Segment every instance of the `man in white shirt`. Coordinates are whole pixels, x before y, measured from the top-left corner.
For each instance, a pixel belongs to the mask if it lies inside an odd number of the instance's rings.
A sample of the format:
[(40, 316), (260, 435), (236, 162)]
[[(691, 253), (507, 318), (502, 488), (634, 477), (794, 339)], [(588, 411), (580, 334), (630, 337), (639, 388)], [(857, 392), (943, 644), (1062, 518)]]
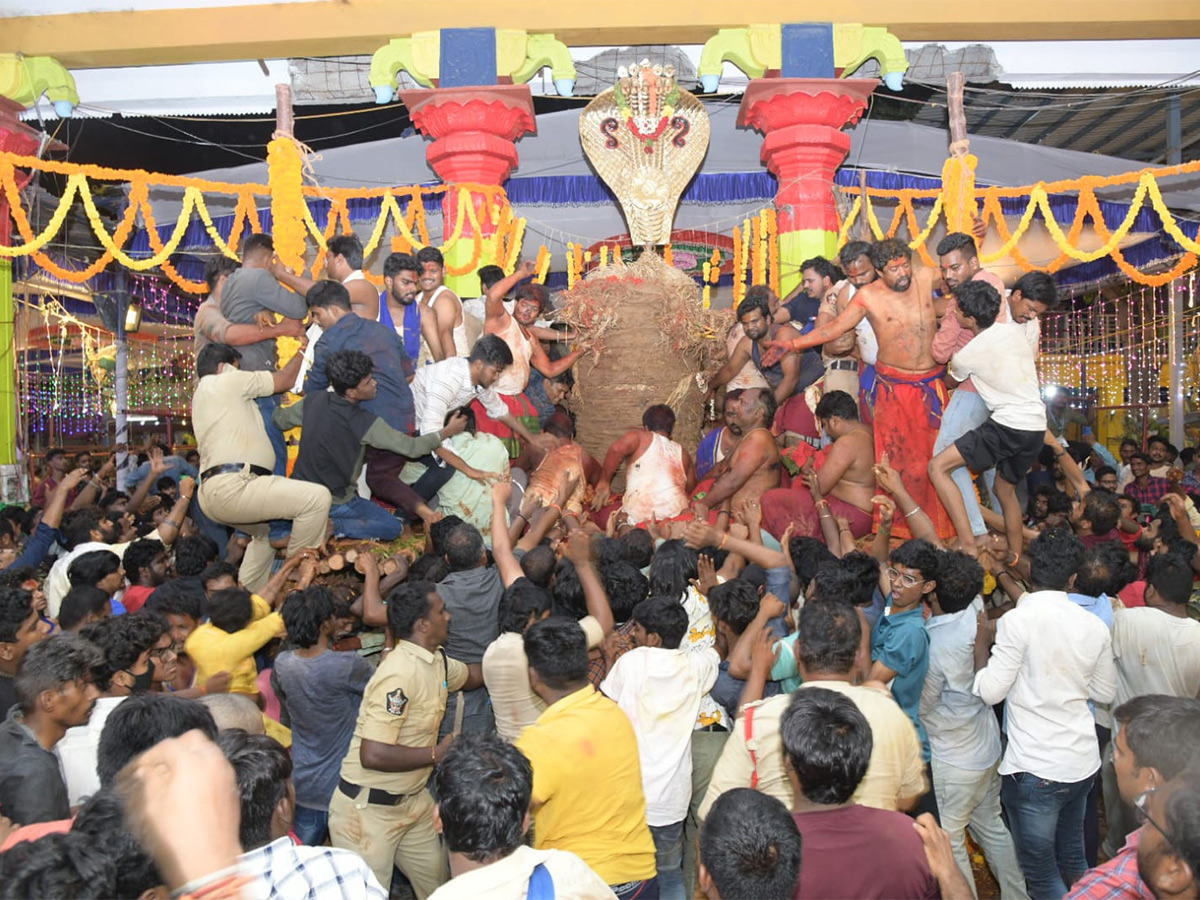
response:
[(996, 288), (982, 280), (963, 281), (954, 290), (956, 305), (952, 312), (962, 330), (974, 335), (951, 359), (946, 381), (962, 383), (970, 379), (990, 414), (982, 424), (961, 434), (947, 448), (936, 454), (929, 464), (929, 478), (954, 525), (962, 551), (975, 553), (975, 536), (959, 486), (953, 480), (954, 473), (965, 466), (978, 473), (996, 467), (995, 493), (1003, 509), (1010, 561), (1015, 561), (1023, 545), (1023, 520), (1016, 488), (1025, 478), (1045, 443), (1046, 414), (1040, 391), (1034, 352), (1021, 325), (997, 320), (1004, 302)]
[(973, 650), (978, 615), (982, 607), (983, 569), (975, 559), (959, 551), (947, 551), (941, 556), (935, 592), (930, 597), (932, 616), (924, 623), (929, 636), (929, 664), (918, 710), (930, 743), (933, 786), (942, 827), (948, 832), (955, 858), (975, 897), (977, 893), (965, 841), (965, 830), (969, 823), (974, 840), (980, 844), (1005, 898), (1027, 898), (1024, 876), (1017, 861), (1012, 838), (1001, 818), (999, 762), (1001, 754), (1000, 730), (996, 715), (971, 691), (975, 676)]
[(646, 805), (646, 818), (654, 839), (660, 892), (665, 899), (685, 897), (682, 867), (684, 822), (691, 800), (692, 776), (691, 740), (701, 702), (716, 681), (720, 659), (714, 646), (695, 652), (679, 649), (688, 629), (688, 614), (674, 598), (654, 597), (640, 602), (633, 610), (631, 635), (636, 648), (620, 656), (600, 687), (602, 692), (615, 701), (632, 721), (638, 743)]
[[(801, 610), (795, 652), (802, 683), (799, 690), (815, 686), (837, 691), (851, 698), (872, 727), (873, 745), (866, 774), (854, 792), (854, 802), (885, 810), (909, 810), (928, 790), (920, 740), (912, 722), (886, 689), (856, 684), (863, 663), (862, 626), (858, 611), (843, 601), (832, 599), (806, 603)], [(763, 701), (745, 704), (725, 743), (698, 814), (703, 820), (718, 796), (736, 787), (753, 787), (790, 805), (795, 796), (787, 775), (779, 726), (792, 697), (783, 693)], [(747, 691), (755, 684), (756, 669), (762, 685), (767, 680), (775, 656), (773, 652), (755, 654)]]
[(1189, 698), (1200, 696), (1200, 623), (1189, 617), (1187, 606), (1192, 587), (1193, 574), (1188, 560), (1176, 554), (1168, 553), (1152, 556), (1146, 567), (1145, 607), (1129, 608), (1121, 607), (1115, 610), (1112, 637), (1116, 671), (1116, 705), (1135, 697), (1150, 694)]
[[(1002, 300), (996, 321), (1013, 323), (1021, 328), (1036, 357), (1040, 338), (1040, 317), (1056, 306), (1057, 290), (1052, 276), (1042, 272), (1027, 273), (1015, 285), (1006, 302), (1004, 283), (994, 274), (980, 268), (975, 241), (969, 234), (948, 234), (938, 246), (943, 281), (950, 290), (969, 280), (984, 281), (996, 288)], [(983, 424), (988, 417), (989, 409), (970, 378), (955, 389), (945, 409), (934, 450), (935, 455), (949, 447), (960, 437)], [(958, 303), (951, 295), (933, 342), (932, 355), (937, 362), (946, 363), (974, 337), (962, 328), (953, 312)], [(971, 471), (962, 467), (951, 474), (963, 498), (973, 534), (979, 537), (987, 532)], [(989, 494), (994, 495), (995, 469), (982, 471)]]
[[(494, 335), (486, 335), (478, 341), (468, 357), (453, 357), (419, 368), (411, 384), (418, 433), (424, 435), (440, 430), (450, 412), (478, 399), (489, 417), (505, 424), (522, 439), (550, 449), (555, 445), (553, 438), (545, 435), (534, 436), (508, 410), (492, 388), (498, 377), (513, 360), (511, 350), (502, 339)], [(425, 499), (431, 498), (457, 470), (472, 478), (483, 480), (491, 474), (477, 471), (462, 460), (446, 442), (429, 457), (421, 460), (428, 468), (412, 488)]]
[(434, 827), (442, 834), (449, 857), (451, 879), (432, 894), (429, 900), (523, 900), (527, 897), (558, 897), (582, 900), (611, 900), (616, 894), (576, 853), (553, 849), (538, 850), (526, 845), (525, 836), (529, 829), (533, 776), (530, 762), (517, 748), (493, 734), (465, 735), (456, 741), (435, 770), (434, 785), (439, 801), (434, 813)]
[(1003, 801), (1031, 898), (1062, 898), (1070, 884), (1086, 872), (1083, 829), (1087, 796), (1101, 761), (1089, 700), (1109, 704), (1115, 696), (1116, 678), (1110, 634), (1102, 621), (1067, 598), (1084, 554), (1083, 544), (1066, 528), (1044, 532), (1029, 546), (1032, 592), (1022, 596), (1016, 608), (997, 620), (994, 633), (991, 621), (981, 614), (975, 641), (975, 694), (990, 706), (1006, 699), (1008, 744), (1000, 768)]
[(112, 522), (93, 507), (70, 511), (64, 518), (61, 529), (68, 552), (58, 558), (51, 567), (45, 583), (47, 604), (46, 615), (56, 619), (63, 598), (70, 588), (69, 570), (72, 562), (81, 555), (93, 550), (111, 550), (119, 537)]
[(155, 617), (123, 615), (104, 619), (84, 628), (80, 635), (99, 648), (104, 655), (104, 662), (93, 671), (96, 687), (103, 692), (97, 699), (88, 723), (69, 728), (57, 746), (71, 807), (77, 806), (101, 788), (97, 769), (97, 751), (102, 731), (110, 713), (130, 695), (151, 690), (154, 671), (151, 655), (166, 629)]

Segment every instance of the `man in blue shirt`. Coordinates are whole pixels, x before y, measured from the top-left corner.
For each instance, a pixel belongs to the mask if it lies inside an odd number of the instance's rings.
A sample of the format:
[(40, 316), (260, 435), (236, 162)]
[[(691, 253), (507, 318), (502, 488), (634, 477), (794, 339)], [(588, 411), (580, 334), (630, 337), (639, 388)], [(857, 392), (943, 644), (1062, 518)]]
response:
[(960, 551), (946, 551), (939, 560), (936, 591), (929, 595), (932, 615), (924, 624), (929, 636), (928, 667), (919, 709), (930, 742), (932, 779), (942, 827), (947, 831), (956, 862), (974, 892), (974, 880), (965, 840), (965, 830), (969, 824), (973, 839), (980, 845), (1000, 885), (1001, 897), (1022, 899), (1028, 896), (1013, 840), (1001, 817), (999, 761), (1001, 757), (1000, 727), (993, 710), (972, 692), (975, 675), (974, 647), (978, 616), (982, 608), (983, 569), (975, 559)]
[[(361, 402), (362, 408), (377, 416), (393, 429), (407, 435), (413, 434), (415, 425), (413, 396), (408, 384), (414, 373), (413, 363), (406, 351), (403, 341), (392, 328), (360, 317), (351, 310), (349, 292), (343, 285), (329, 281), (320, 281), (307, 292), (306, 299), (310, 315), (324, 331), (315, 346), (313, 363), (305, 384), (305, 394), (323, 391), (330, 386), (326, 365), (330, 355), (351, 348), (371, 357), (377, 389), (376, 398)], [(366, 483), (373, 494), (395, 507), (399, 516), (409, 522), (414, 521), (427, 507), (419, 495), (398, 478), (406, 460), (392, 452), (374, 447), (366, 447)]]
[[(914, 724), (922, 744), (923, 757), (928, 767), (930, 756), (929, 740), (919, 716), (920, 699), (929, 663), (929, 636), (924, 626), (923, 604), (937, 586), (939, 551), (927, 541), (913, 538), (892, 552), (886, 572), (890, 582), (890, 606), (885, 616), (879, 619), (871, 635), (872, 666), (868, 680), (890, 683), (893, 697)], [(921, 800), (918, 811), (936, 813), (932, 791)]]

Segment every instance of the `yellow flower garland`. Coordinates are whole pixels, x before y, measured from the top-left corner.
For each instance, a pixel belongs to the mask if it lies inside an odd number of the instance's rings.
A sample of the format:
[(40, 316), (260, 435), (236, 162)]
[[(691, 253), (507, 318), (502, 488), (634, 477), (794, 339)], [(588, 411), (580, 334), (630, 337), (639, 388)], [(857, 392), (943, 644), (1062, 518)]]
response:
[[(346, 202), (352, 198), (382, 197), (380, 214), (372, 230), (376, 249), (390, 219), (397, 223), (394, 244), (406, 250), (430, 244), (424, 208), (425, 197), (458, 190), (456, 208), (472, 226), (472, 259), (461, 271), (477, 268), (485, 249), (474, 201), (464, 202), (464, 194), (479, 197), (487, 206), (485, 220), (497, 228), (496, 253), (512, 266), (518, 258), (526, 223), (513, 215), (501, 188), (490, 185), (446, 185), (401, 188), (323, 189), (301, 185), (303, 156), (293, 140), (277, 137), (268, 147), (269, 184), (236, 184), (0, 154), (0, 183), (23, 243), (0, 249), (0, 257), (30, 256), (40, 266), (65, 281), (83, 283), (114, 260), (137, 272), (159, 267), (184, 290), (203, 293), (205, 285), (181, 278), (169, 261), (180, 245), (194, 213), (219, 252), (234, 259), (243, 232), (261, 230), (256, 197), (270, 197), (277, 248), (288, 263), (300, 267), (309, 236), (322, 252), (340, 222), (344, 231), (350, 220)], [(1195, 266), (1200, 242), (1186, 235), (1162, 198), (1159, 178), (1200, 172), (1200, 161), (1108, 177), (1089, 177), (1016, 188), (990, 188), (968, 191), (975, 160), (971, 157), (948, 159), (942, 189), (917, 191), (867, 190), (866, 214), (872, 234), (894, 236), (906, 222), (913, 248), (928, 265), (934, 263), (925, 245), (949, 203), (973, 210), (965, 195), (982, 202), (982, 218), (996, 225), (1003, 247), (981, 258), (986, 263), (1010, 254), (1022, 269), (1055, 271), (1069, 261), (1088, 262), (1109, 256), (1130, 279), (1147, 285), (1162, 284)], [(1147, 203), (1158, 213), (1164, 232), (1186, 252), (1168, 274), (1144, 275), (1126, 261), (1119, 248)], [(735, 301), (744, 296), (748, 267), (772, 281), (777, 257), (777, 229), (760, 217), (756, 227), (749, 219), (734, 234)], [(54, 263), (41, 251), (62, 232), (70, 208), (79, 201), (105, 253), (85, 269), (70, 271)], [(66, 188), (45, 228), (35, 234), (22, 207), (16, 169), (33, 168), (66, 176)], [(88, 179), (130, 182), (130, 205), (110, 237), (96, 208)], [(151, 187), (183, 188), (183, 204), (170, 237), (164, 241), (154, 225), (148, 198)], [(1062, 255), (1048, 265), (1034, 266), (1020, 253), (1019, 244), (1039, 212)], [(1103, 221), (1096, 190), (1136, 183), (1137, 189), (1128, 213), (1118, 227), (1110, 231)], [(222, 239), (207, 208), (205, 194), (221, 193), (237, 197), (229, 239)], [(1055, 220), (1049, 205), (1050, 194), (1078, 191), (1078, 210), (1069, 230)], [(140, 212), (154, 254), (146, 259), (133, 259), (124, 250)], [(1007, 229), (999, 199), (1028, 197), (1027, 205), (1015, 229)], [(331, 199), (330, 224), (318, 229), (305, 199), (318, 196)], [(845, 242), (864, 205), (858, 195), (838, 230), (838, 246)], [(884, 233), (871, 198), (886, 198), (897, 203), (889, 228)], [(1089, 217), (1104, 245), (1087, 252), (1076, 245)], [(919, 227), (914, 200), (935, 200), (923, 229)], [(582, 247), (568, 254), (568, 265), (582, 277)], [(443, 250), (464, 238), (461, 214)], [(407, 213), (400, 213), (398, 197), (408, 199)]]

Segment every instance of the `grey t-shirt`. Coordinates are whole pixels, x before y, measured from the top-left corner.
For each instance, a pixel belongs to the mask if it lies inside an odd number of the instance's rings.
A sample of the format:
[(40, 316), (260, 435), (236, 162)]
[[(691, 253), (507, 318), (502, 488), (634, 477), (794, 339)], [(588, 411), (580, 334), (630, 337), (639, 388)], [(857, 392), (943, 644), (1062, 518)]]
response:
[[(498, 611), (504, 588), (496, 567), (480, 567), (450, 574), (438, 586), (438, 591), (452, 617), (447, 638), (442, 647), (449, 657), (467, 664), (480, 663), (487, 648), (499, 636)], [(464, 695), (463, 733), (473, 733), (495, 730), (487, 688), (481, 687)], [(454, 695), (449, 698), (438, 739), (451, 731), (455, 717), (457, 701)]]
[[(269, 271), (259, 268), (241, 268), (229, 275), (222, 291), (221, 313), (232, 324), (253, 324), (257, 315), (264, 310), (270, 310), (289, 318), (302, 319), (308, 314), (304, 296), (290, 290), (279, 283)], [(246, 371), (273, 371), (276, 367), (277, 356), (274, 338), (240, 347), (242, 355), (241, 368)]]
[(293, 774), (297, 804), (310, 808), (325, 810), (337, 785), (342, 761), (348, 751), (364, 689), (374, 672), (374, 667), (356, 653), (329, 650), (315, 657), (303, 658), (290, 651), (282, 652), (275, 661), (273, 682), (290, 718), (293, 742), (292, 746)]

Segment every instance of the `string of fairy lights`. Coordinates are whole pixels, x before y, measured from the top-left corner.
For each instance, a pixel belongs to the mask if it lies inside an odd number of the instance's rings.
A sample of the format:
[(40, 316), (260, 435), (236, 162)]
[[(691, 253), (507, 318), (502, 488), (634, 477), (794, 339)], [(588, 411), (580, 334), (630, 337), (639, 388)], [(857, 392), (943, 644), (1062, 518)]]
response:
[[(115, 418), (115, 347), (113, 334), (73, 314), (60, 301), (44, 296), (27, 299), (23, 306), (28, 321), (38, 321), (41, 325), (36, 334), (28, 334), (18, 358), (20, 409), (28, 436), (38, 443), (108, 443)], [(182, 292), (161, 278), (128, 274), (126, 286), (131, 302), (141, 307), (145, 331), (152, 326), (155, 335), (129, 341), (128, 408), (131, 414), (169, 415), (184, 423), (190, 411), (194, 369), (191, 326), (200, 299)]]

